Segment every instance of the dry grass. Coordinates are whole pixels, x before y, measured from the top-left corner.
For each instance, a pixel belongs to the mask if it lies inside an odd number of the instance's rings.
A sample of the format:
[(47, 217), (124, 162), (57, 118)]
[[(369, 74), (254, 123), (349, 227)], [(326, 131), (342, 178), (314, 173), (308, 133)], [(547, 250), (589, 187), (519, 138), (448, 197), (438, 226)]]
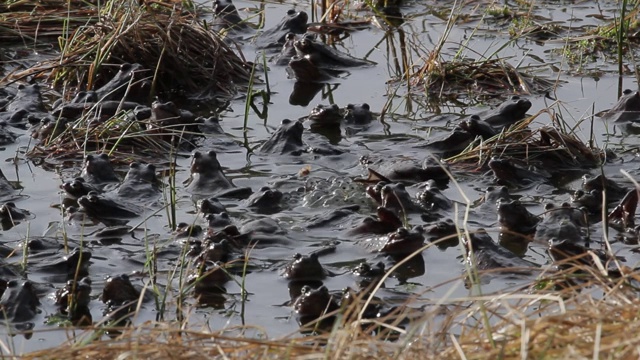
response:
[(479, 95), (532, 94), (541, 94), (551, 89), (553, 82), (523, 73), (502, 59), (471, 60), (466, 58), (445, 61), (434, 52), (425, 61), (422, 66), (411, 75), (413, 85), (421, 85), (427, 93), (444, 95), (473, 93)]
[(211, 31), (199, 19), (194, 7), (188, 2), (173, 0), (147, 2), (127, 1), (108, 1), (99, 7), (84, 3), (79, 6), (60, 0), (32, 6), (41, 18), (26, 19), (25, 12), (18, 11), (5, 14), (0, 26), (6, 27), (13, 26), (15, 40), (19, 41), (25, 36), (60, 35), (60, 46), (62, 53), (60, 58), (42, 62), (31, 68), (10, 74), (9, 79), (21, 79), (31, 76), (46, 77), (45, 81), (66, 89), (78, 86), (92, 89), (107, 81), (114, 72), (114, 68), (105, 64), (138, 63), (150, 71), (154, 93), (170, 93), (179, 95), (210, 94), (221, 97), (229, 97), (235, 94), (235, 84), (248, 81), (250, 69), (243, 57), (225, 43), (215, 32)]
[[(475, 143), (456, 156), (447, 159), (450, 164), (465, 163), (483, 164), (493, 156), (506, 157), (528, 161), (539, 159), (548, 164), (552, 163), (562, 167), (589, 168), (598, 166), (603, 162), (604, 154), (601, 149), (589, 147), (572, 132), (565, 128), (565, 124), (554, 121), (557, 117), (550, 109), (546, 109), (525, 119), (501, 133), (480, 143)], [(542, 114), (549, 114), (552, 119), (552, 124), (532, 130), (527, 126)]]
[[(24, 354), (23, 359), (50, 358), (83, 358), (106, 359), (122, 358), (197, 359), (263, 358), (284, 359), (415, 359), (498, 359), (543, 358), (556, 359), (599, 358), (626, 359), (640, 357), (640, 301), (637, 295), (640, 273), (627, 269), (606, 271), (606, 265), (596, 261), (596, 267), (575, 266), (559, 272), (555, 266), (548, 266), (534, 282), (515, 291), (458, 299), (440, 299), (435, 306), (431, 301), (415, 298), (402, 309), (402, 314), (374, 320), (357, 320), (358, 307), (349, 308), (330, 331), (306, 337), (295, 335), (270, 340), (261, 330), (250, 326), (230, 328), (216, 332), (188, 330), (184, 323), (147, 323), (137, 327), (120, 329), (122, 334), (112, 339), (91, 341), (91, 337), (99, 337), (105, 329), (91, 328), (83, 335), (55, 349)], [(407, 315), (415, 320), (408, 326), (400, 326), (392, 321)], [(371, 329), (387, 329), (373, 335)], [(261, 336), (243, 336), (248, 333)]]

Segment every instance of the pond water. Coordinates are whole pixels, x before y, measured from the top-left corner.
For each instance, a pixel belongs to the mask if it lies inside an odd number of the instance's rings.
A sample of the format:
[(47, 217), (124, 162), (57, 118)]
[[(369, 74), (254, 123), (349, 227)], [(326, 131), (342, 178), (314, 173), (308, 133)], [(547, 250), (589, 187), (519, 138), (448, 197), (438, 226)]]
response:
[[(353, 31), (337, 48), (358, 57), (374, 61), (376, 66), (352, 69), (348, 75), (324, 87), (307, 106), (290, 105), (289, 99), (294, 83), (283, 68), (270, 64), (268, 74), (259, 73), (260, 80), (267, 76), (272, 91), (266, 120), (249, 111), (247, 132), (243, 129), (245, 98), (241, 93), (220, 116), (222, 128), (237, 144), (217, 153), (219, 162), (236, 185), (257, 189), (268, 184), (290, 192), (291, 199), (283, 210), (269, 216), (287, 230), (289, 242), (257, 247), (249, 252), (250, 271), (243, 282), (248, 295), (242, 299), (240, 276), (225, 284), (224, 302), (216, 308), (199, 306), (191, 295), (182, 306), (192, 328), (216, 330), (239, 324), (256, 325), (274, 337), (296, 332), (300, 328), (292, 309), (288, 282), (278, 274), (295, 253), (307, 254), (326, 243), (337, 243), (337, 250), (320, 258), (321, 263), (333, 274), (322, 282), (331, 292), (356, 284), (351, 270), (364, 260), (394, 265), (394, 261), (376, 253), (372, 253), (345, 232), (376, 210), (373, 201), (364, 197), (364, 188), (352, 183), (347, 191), (362, 192), (360, 213), (330, 228), (308, 230), (302, 225), (312, 216), (344, 204), (337, 200), (325, 207), (304, 205), (297, 190), (307, 179), (296, 176), (302, 169), (309, 169), (309, 179), (353, 178), (366, 176), (366, 167), (358, 161), (364, 156), (379, 159), (409, 158), (420, 162), (432, 156), (427, 150), (415, 147), (419, 139), (432, 139), (450, 132), (460, 114), (473, 114), (496, 105), (513, 94), (508, 92), (492, 98), (461, 94), (457, 105), (438, 95), (407, 87), (397, 80), (391, 48), (398, 50), (398, 31), (368, 26), (365, 30)], [(557, 83), (548, 95), (520, 93), (533, 103), (529, 115), (548, 108), (559, 114), (584, 142), (593, 134), (596, 146), (624, 154), (621, 160), (603, 167), (606, 175), (627, 185), (631, 183), (618, 172), (622, 168), (636, 177), (639, 169), (633, 152), (638, 144), (636, 136), (625, 136), (621, 129), (591, 116), (616, 104), (620, 88), (638, 88), (633, 75), (617, 76), (614, 56), (601, 54), (579, 70), (562, 55), (567, 37), (584, 35), (585, 28), (600, 25), (619, 15), (617, 1), (537, 1), (526, 7), (507, 2), (519, 18), (531, 12), (536, 22), (564, 26), (564, 32), (556, 39), (535, 41), (524, 37), (511, 39), (509, 32), (513, 19), (494, 18), (483, 11), (490, 1), (468, 1), (463, 10), (467, 17), (456, 22), (447, 37), (441, 56), (448, 61), (457, 53), (473, 59), (493, 54), (510, 64)], [(101, 321), (106, 306), (99, 300), (106, 276), (129, 273), (135, 285), (149, 285), (147, 252), (154, 247), (158, 250), (157, 267), (161, 293), (170, 282), (169, 303), (174, 304), (179, 280), (168, 280), (178, 265), (184, 243), (171, 234), (166, 213), (130, 221), (131, 225), (141, 223), (139, 230), (113, 243), (104, 243), (92, 234), (105, 225), (81, 226), (67, 222), (59, 207), (64, 196), (58, 186), (79, 173), (80, 167), (58, 167), (56, 172), (30, 162), (25, 153), (35, 144), (24, 134), (15, 145), (6, 146), (0, 168), (7, 178), (23, 187), (15, 205), (31, 212), (35, 218), (0, 233), (2, 243), (20, 250), (25, 239), (46, 234), (61, 239), (64, 231), (74, 245), (81, 243), (93, 253), (89, 273), (93, 286), (90, 309), (94, 322)], [(364, 130), (351, 135), (343, 132), (337, 146), (346, 152), (342, 155), (263, 156), (248, 152), (272, 134), (282, 119), (298, 119), (308, 115), (316, 104), (369, 104), (376, 114), (386, 113)], [(455, 246), (443, 250), (433, 247), (425, 250), (409, 278), (391, 277), (377, 295), (392, 304), (399, 304), (417, 294), (430, 303), (475, 294), (464, 285), (464, 249)], [(1, 342), (16, 353), (55, 346), (72, 338), (75, 331), (47, 324), (47, 319), (58, 312), (53, 301), (54, 290), (63, 286), (66, 281), (36, 268), (25, 270), (28, 279), (48, 290), (40, 299), (40, 313), (32, 320), (35, 332), (31, 335), (12, 335), (16, 330), (11, 326), (0, 327)], [(447, 5), (440, 1), (405, 1), (400, 9), (407, 19), (401, 27), (411, 50), (409, 67), (418, 68), (446, 31)], [(543, 203), (569, 201), (569, 191), (581, 187), (579, 175), (558, 188), (547, 186), (511, 191), (520, 196), (534, 214), (543, 213)], [(496, 183), (486, 172), (452, 172), (460, 187), (450, 184), (442, 190), (448, 198), (463, 203), (465, 196), (473, 202), (481, 197), (485, 188)], [(298, 1), (295, 6), (290, 3), (264, 3), (265, 29), (275, 26), (289, 9), (310, 11), (310, 1)], [(178, 221), (205, 225), (192, 196), (178, 185)], [(237, 225), (262, 217), (237, 200), (222, 200)], [(521, 278), (496, 278), (481, 287), (483, 293), (515, 288), (532, 280), (534, 276)], [(550, 263), (544, 244), (533, 243), (524, 257), (544, 267)], [(155, 320), (159, 313), (153, 301), (145, 302), (132, 322), (136, 324)], [(189, 178), (189, 152), (178, 154), (176, 182), (180, 185)], [(614, 242), (614, 251), (626, 258), (626, 265), (634, 266), (638, 259), (632, 246)], [(257, 1), (235, 1), (242, 18), (252, 16), (261, 4)], [(242, 41), (239, 46), (248, 60), (261, 59), (263, 54), (249, 41)], [(498, 227), (496, 217), (473, 222), (472, 229), (483, 226), (497, 240)], [(541, 114), (530, 126), (534, 128), (551, 123), (549, 114)], [(407, 218), (409, 225), (427, 225), (417, 213)], [(320, 134), (311, 139), (308, 125), (303, 138), (308, 141), (324, 141)], [(464, 206), (460, 204), (459, 211), (447, 217), (461, 221)], [(592, 237), (597, 245), (601, 229), (595, 224)], [(175, 317), (175, 305), (170, 306), (164, 319)], [(370, 18), (371, 12), (353, 12), (356, 17)], [(20, 263), (20, 256), (13, 256), (8, 262)], [(165, 159), (157, 163), (160, 169), (167, 163)], [(599, 168), (583, 173), (598, 174)], [(116, 169), (124, 176), (126, 167)], [(64, 255), (62, 250), (51, 258)]]

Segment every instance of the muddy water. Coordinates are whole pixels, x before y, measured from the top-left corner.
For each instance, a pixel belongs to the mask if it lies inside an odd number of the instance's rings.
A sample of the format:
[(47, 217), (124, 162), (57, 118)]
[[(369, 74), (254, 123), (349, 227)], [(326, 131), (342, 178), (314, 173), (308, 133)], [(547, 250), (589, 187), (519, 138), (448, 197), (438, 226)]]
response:
[[(415, 140), (444, 134), (451, 125), (440, 114), (470, 114), (496, 104), (500, 99), (479, 101), (468, 95), (459, 99), (474, 106), (462, 108), (415, 89), (408, 95), (406, 86), (387, 81), (398, 76), (389, 64), (393, 56), (387, 49), (398, 44), (398, 34), (371, 27), (365, 30), (352, 32), (339, 48), (357, 57), (364, 57), (377, 63), (375, 67), (352, 70), (349, 75), (324, 88), (307, 106), (291, 106), (288, 101), (295, 81), (287, 78), (284, 67), (271, 66), (268, 75), (272, 93), (267, 120), (250, 113), (248, 132), (243, 131), (244, 98), (240, 95), (221, 116), (223, 129), (239, 144), (218, 154), (218, 159), (236, 185), (257, 189), (265, 185), (284, 184), (283, 189), (293, 191), (297, 188), (282, 181), (309, 167), (311, 178), (348, 178), (365, 175), (365, 169), (358, 161), (361, 156), (396, 158), (402, 156), (421, 160), (431, 155), (427, 152), (410, 146)], [(94, 285), (90, 307), (94, 322), (102, 321), (105, 306), (98, 300), (106, 276), (124, 273), (137, 273), (131, 277), (136, 285), (149, 284), (145, 266), (148, 249), (157, 248), (160, 291), (169, 291), (170, 303), (175, 297), (178, 280), (167, 280), (178, 264), (183, 245), (171, 235), (164, 212), (143, 221), (139, 230), (115, 243), (104, 243), (92, 235), (100, 226), (78, 226), (65, 221), (58, 207), (62, 200), (58, 185), (79, 173), (79, 168), (60, 168), (56, 171), (48, 171), (28, 161), (24, 153), (31, 145), (27, 136), (22, 136), (17, 144), (4, 148), (0, 168), (8, 178), (19, 182), (23, 189), (16, 203), (34, 214), (35, 218), (0, 234), (1, 242), (19, 249), (24, 239), (45, 234), (58, 237), (65, 232), (73, 244), (88, 247), (93, 253), (89, 273)], [(559, 85), (549, 94), (555, 101), (538, 94), (527, 95), (533, 105), (529, 114), (550, 107), (586, 140), (593, 134), (596, 145), (618, 151), (632, 149), (639, 144), (635, 136), (624, 136), (617, 127), (588, 117), (615, 104), (621, 80), (623, 88), (638, 88), (633, 77), (618, 78), (610, 59), (587, 63), (580, 75), (555, 50), (563, 47), (562, 38), (544, 43), (521, 39), (510, 42), (508, 32), (509, 20), (481, 21), (483, 6), (488, 2), (471, 2), (465, 11), (473, 16), (455, 25), (443, 49), (444, 59), (450, 58), (465, 44), (461, 54), (473, 58), (494, 53), (516, 67), (536, 67), (536, 75), (558, 81)], [(336, 252), (322, 257), (321, 262), (334, 274), (323, 282), (332, 291), (355, 285), (350, 270), (364, 260), (394, 264), (391, 260), (369, 252), (344, 233), (359, 219), (351, 219), (331, 229), (308, 231), (299, 225), (313, 215), (341, 204), (312, 208), (293, 201), (287, 209), (272, 216), (288, 231), (291, 242), (253, 249), (250, 254), (251, 271), (246, 277), (247, 298), (243, 300), (239, 281), (226, 283), (225, 301), (216, 308), (197, 308), (194, 298), (188, 298), (183, 308), (193, 328), (220, 329), (239, 324), (258, 325), (271, 337), (295, 332), (299, 327), (291, 308), (288, 285), (278, 273), (295, 252), (306, 254), (325, 242), (339, 241)], [(339, 157), (300, 156), (266, 157), (249, 153), (241, 144), (246, 141), (250, 149), (263, 142), (284, 118), (295, 119), (308, 115), (313, 105), (335, 103), (341, 106), (365, 102), (378, 114), (388, 102), (387, 115), (364, 131), (354, 135), (343, 134), (338, 145), (350, 151)], [(430, 248), (422, 254), (425, 269), (402, 281), (391, 277), (378, 295), (391, 303), (400, 303), (415, 294), (434, 301), (445, 297), (461, 297), (471, 294), (461, 279), (438, 285), (463, 274), (462, 249), (453, 247), (445, 250)], [(69, 339), (73, 330), (45, 331), (58, 328), (45, 322), (56, 312), (51, 295), (65, 282), (37, 269), (27, 269), (28, 278), (49, 290), (41, 299), (41, 312), (33, 321), (35, 334), (11, 336), (12, 327), (0, 327), (3, 343), (16, 353), (54, 346)], [(439, 3), (414, 1), (401, 8), (408, 20), (402, 27), (409, 42), (422, 51), (411, 55), (413, 65), (420, 66), (425, 52), (432, 49), (445, 30), (446, 23), (439, 15), (449, 13), (432, 5)], [(557, 21), (565, 26), (582, 27), (601, 24), (600, 17), (613, 18), (616, 3), (588, 1), (550, 1), (519, 12), (533, 11), (541, 22)], [(557, 188), (549, 186), (516, 192), (529, 204), (531, 212), (542, 213), (542, 203), (568, 201), (569, 190), (579, 188), (579, 178)], [(493, 181), (490, 176), (455, 174), (466, 197), (475, 201)], [(205, 224), (197, 214), (193, 199), (180, 187), (178, 195), (178, 221)], [(483, 293), (516, 288), (531, 278), (496, 278), (481, 287)], [(615, 180), (625, 181), (618, 171), (622, 168), (637, 176), (639, 166), (633, 155), (626, 155), (624, 164), (618, 162), (603, 168)], [(267, 3), (265, 7), (265, 23), (267, 28), (276, 24), (292, 5)], [(236, 201), (224, 201), (237, 225), (258, 217)], [(532, 244), (524, 257), (543, 266), (549, 262), (543, 245)], [(158, 312), (152, 300), (144, 304), (140, 312), (133, 320), (134, 325), (157, 318)], [(615, 250), (625, 257), (631, 267), (639, 260), (628, 245), (614, 244)], [(188, 154), (178, 157), (178, 184), (188, 179)], [(474, 227), (484, 226), (497, 239), (496, 218), (476, 220)], [(464, 196), (455, 185), (442, 191), (451, 199), (464, 202)], [(252, 60), (257, 50), (247, 41), (241, 45), (245, 56)], [(237, 1), (238, 9), (256, 9), (259, 4), (253, 1)], [(361, 215), (370, 215), (375, 207), (364, 198)], [(543, 114), (536, 119), (533, 126), (549, 123), (550, 115)], [(417, 215), (408, 219), (411, 226), (424, 223)], [(297, 5), (296, 9), (310, 11), (308, 0)], [(171, 306), (164, 319), (173, 319), (176, 308)], [(241, 11), (241, 17), (249, 16), (252, 11)], [(451, 214), (451, 218), (462, 218), (460, 214)], [(567, 35), (580, 32), (568, 29)], [(359, 16), (370, 16), (366, 13), (354, 13)], [(129, 224), (142, 222), (140, 217)]]

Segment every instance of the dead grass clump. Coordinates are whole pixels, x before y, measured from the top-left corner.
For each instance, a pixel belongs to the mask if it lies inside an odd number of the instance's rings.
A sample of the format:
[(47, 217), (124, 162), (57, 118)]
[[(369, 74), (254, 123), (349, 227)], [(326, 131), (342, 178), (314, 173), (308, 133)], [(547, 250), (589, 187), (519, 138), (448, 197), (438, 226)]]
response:
[(32, 43), (35, 39), (56, 38), (64, 34), (65, 28), (72, 29), (98, 21), (98, 8), (95, 1), (72, 0), (68, 1), (52, 0), (48, 1), (25, 0), (21, 1), (7, 1), (0, 5), (0, 41), (8, 43), (14, 42), (19, 43)]
[(605, 155), (601, 149), (591, 147), (584, 143), (572, 132), (566, 131), (563, 127), (556, 124), (544, 126), (531, 131), (527, 126), (543, 112), (541, 112), (522, 121), (516, 125), (493, 137), (480, 143), (474, 143), (469, 147), (459, 154), (448, 159), (448, 163), (470, 163), (483, 164), (493, 156), (506, 157), (527, 161), (539, 161), (546, 166), (560, 169), (575, 168), (592, 168), (601, 164)]
[[(198, 21), (195, 11), (183, 8), (182, 2), (170, 0), (165, 2), (155, 1), (149, 4), (132, 0), (122, 1), (111, 0), (105, 3), (97, 12), (98, 22), (75, 28), (61, 43), (62, 54), (59, 59), (47, 61), (14, 76), (18, 77), (46, 73), (54, 85), (66, 87), (85, 87), (94, 90), (100, 81), (106, 82), (113, 73), (113, 68), (104, 64), (138, 63), (151, 72), (153, 93), (202, 94), (214, 94), (221, 97), (229, 97), (235, 94), (235, 83), (248, 81), (250, 74), (250, 69), (245, 60), (232, 49), (214, 32)], [(58, 16), (65, 17), (67, 12), (61, 12)]]
[(55, 165), (65, 161), (72, 161), (81, 162), (87, 152), (104, 152), (110, 154), (113, 162), (117, 162), (121, 160), (148, 162), (152, 159), (167, 159), (167, 155), (176, 147), (171, 144), (178, 144), (190, 136), (178, 127), (167, 127), (159, 131), (151, 131), (146, 129), (144, 122), (134, 120), (129, 112), (124, 111), (104, 121), (93, 119), (93, 114), (88, 114), (75, 121), (66, 123), (62, 121), (49, 126), (58, 128), (38, 145), (34, 146), (27, 154), (28, 158), (40, 163)]
[[(492, 297), (486, 296), (483, 302), (478, 301), (464, 312), (458, 314), (457, 318), (465, 321), (458, 336), (450, 338), (450, 346), (442, 349), (441, 358), (487, 359), (491, 358), (512, 359), (532, 358), (543, 359), (609, 358), (614, 359), (638, 358), (640, 354), (640, 321), (640, 302), (637, 295), (638, 273), (631, 271), (603, 271), (603, 263), (599, 268), (580, 266), (539, 278), (526, 294), (498, 294)], [(487, 320), (470, 322), (465, 319), (483, 319)]]
[(442, 95), (467, 94), (495, 96), (495, 95), (504, 96), (510, 94), (539, 94), (547, 92), (553, 86), (553, 82), (523, 73), (502, 59), (472, 60), (467, 58), (445, 61), (432, 54), (425, 62), (411, 77), (413, 85), (422, 85), (427, 93)]

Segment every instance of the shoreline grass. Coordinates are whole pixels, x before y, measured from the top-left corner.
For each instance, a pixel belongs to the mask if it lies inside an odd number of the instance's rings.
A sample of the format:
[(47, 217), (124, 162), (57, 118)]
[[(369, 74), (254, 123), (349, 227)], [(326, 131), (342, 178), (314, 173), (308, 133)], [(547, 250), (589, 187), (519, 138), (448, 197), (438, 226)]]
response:
[[(253, 326), (235, 326), (216, 331), (185, 328), (187, 322), (147, 322), (135, 327), (111, 329), (97, 326), (84, 328), (85, 334), (78, 334), (77, 343), (67, 343), (51, 349), (16, 355), (23, 359), (54, 358), (152, 358), (193, 359), (217, 358), (338, 359), (410, 359), (417, 358), (449, 359), (584, 358), (634, 358), (640, 355), (640, 301), (635, 294), (640, 283), (640, 272), (627, 268), (607, 270), (604, 263), (602, 269), (576, 265), (560, 271), (555, 265), (545, 267), (536, 280), (514, 291), (433, 302), (423, 297), (415, 297), (396, 314), (385, 319), (358, 319), (357, 315), (363, 302), (343, 310), (336, 323), (329, 331), (301, 337), (297, 333), (271, 339), (263, 329)], [(107, 340), (94, 340), (95, 333), (109, 330), (112, 334), (116, 330), (121, 334)], [(400, 319), (412, 318), (410, 325), (399, 325)], [(482, 319), (481, 313), (486, 313), (488, 323)]]

